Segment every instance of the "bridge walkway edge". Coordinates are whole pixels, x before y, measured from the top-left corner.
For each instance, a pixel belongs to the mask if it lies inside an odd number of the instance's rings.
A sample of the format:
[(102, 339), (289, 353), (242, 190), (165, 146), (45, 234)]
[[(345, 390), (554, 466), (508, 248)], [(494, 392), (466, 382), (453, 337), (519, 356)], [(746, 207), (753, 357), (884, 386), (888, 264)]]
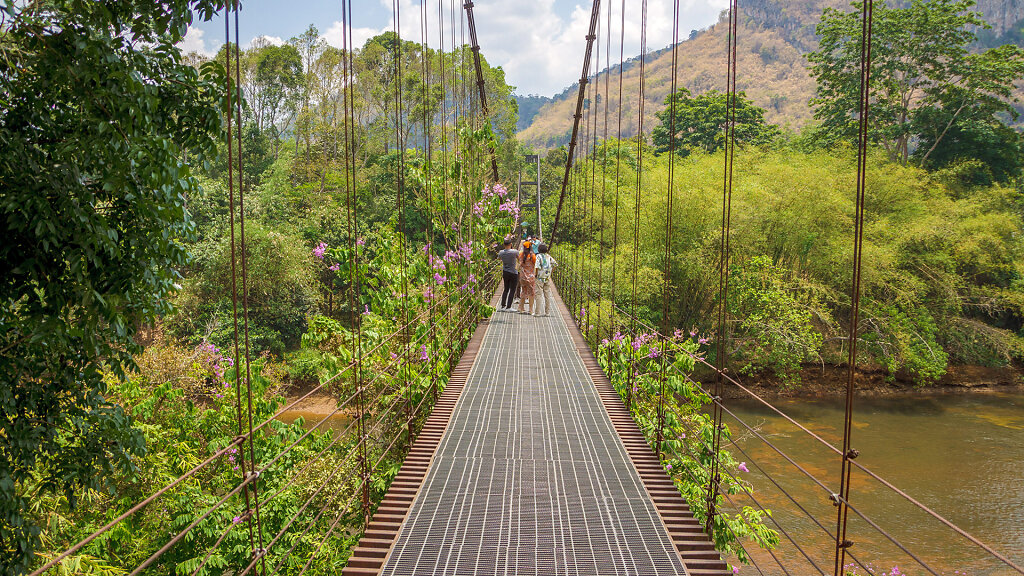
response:
[[(694, 576), (729, 576), (731, 572), (667, 474), (597, 361), (559, 294), (554, 290), (557, 308), (567, 326), (577, 352), (625, 449), (661, 519), (688, 573)], [(479, 352), (490, 322), (485, 319), (478, 325), (450, 379), (404, 462), (342, 572), (342, 576), (376, 576), (380, 574), (423, 484)], [(490, 302), (494, 305), (500, 292), (500, 286)]]

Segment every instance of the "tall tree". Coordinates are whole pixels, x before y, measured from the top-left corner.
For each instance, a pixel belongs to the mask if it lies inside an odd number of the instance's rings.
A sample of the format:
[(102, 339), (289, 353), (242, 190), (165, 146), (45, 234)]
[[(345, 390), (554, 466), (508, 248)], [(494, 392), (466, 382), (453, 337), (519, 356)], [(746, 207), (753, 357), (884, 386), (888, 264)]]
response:
[[(713, 90), (694, 97), (687, 88), (681, 88), (666, 99), (665, 109), (656, 114), (661, 123), (652, 130), (652, 137), (656, 152), (661, 153), (674, 149), (680, 154), (687, 155), (692, 150), (716, 151), (724, 145), (727, 120), (728, 94)], [(742, 91), (736, 95), (735, 116), (735, 138), (738, 143), (766, 144), (779, 134), (778, 128), (764, 121), (764, 110), (752, 104)], [(675, 114), (674, 124), (672, 118), (673, 110)], [(675, 133), (670, 134), (674, 125)]]
[[(1024, 49), (1009, 45), (981, 52), (970, 52), (967, 47), (975, 40), (974, 29), (988, 26), (972, 9), (975, 0), (913, 0), (903, 8), (891, 8), (882, 0), (872, 0), (874, 6), (871, 82), (870, 137), (886, 149), (892, 160), (907, 164), (912, 157), (925, 166), (950, 134), (964, 129), (965, 122), (986, 119), (997, 122), (1000, 113), (1016, 116), (1011, 104), (1014, 83), (1024, 77)], [(821, 40), (818, 50), (808, 55), (812, 74), (818, 80), (817, 97), (811, 101), (826, 136), (834, 140), (856, 140), (861, 44), (860, 2), (854, 2), (855, 11), (845, 12), (827, 8), (816, 30)]]
[(137, 329), (164, 311), (187, 255), (180, 241), (193, 233), (185, 208), (185, 196), (198, 187), (183, 160), (186, 151), (198, 163), (210, 158), (220, 133), (224, 70), (211, 62), (199, 70), (183, 62), (177, 45), (195, 16), (208, 21), (225, 4), (224, 0), (125, 0), (98, 2), (83, 0), (0, 2), (0, 150), (0, 214), (4, 239), (0, 248), (0, 574), (22, 574), (33, 562), (40, 531), (25, 514), (30, 491), (63, 492), (73, 506), (80, 488), (101, 488), (113, 470), (130, 471), (145, 448), (128, 415), (105, 398), (104, 373), (122, 376), (133, 365), (132, 353), (140, 350), (133, 339)]
[(272, 44), (264, 37), (255, 39), (251, 48), (244, 52), (243, 71), (245, 75), (243, 79), (243, 88), (249, 107), (247, 108), (259, 132), (267, 132), (276, 140), (282, 132), (287, 131), (294, 117), (304, 80), (301, 56), (295, 46), (288, 44), (279, 46)]

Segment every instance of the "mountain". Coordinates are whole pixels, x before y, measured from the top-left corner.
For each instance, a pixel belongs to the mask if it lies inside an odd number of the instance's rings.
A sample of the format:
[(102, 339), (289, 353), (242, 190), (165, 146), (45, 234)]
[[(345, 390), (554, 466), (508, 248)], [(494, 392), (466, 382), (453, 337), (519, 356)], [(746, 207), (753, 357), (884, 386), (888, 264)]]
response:
[[(766, 121), (797, 130), (813, 118), (808, 102), (814, 95), (815, 83), (809, 74), (804, 54), (816, 48), (817, 42), (814, 30), (824, 8), (850, 9), (848, 0), (751, 0), (741, 3), (742, 16), (738, 25), (737, 68), (737, 86), (757, 105), (766, 110)], [(716, 89), (724, 92), (726, 79), (727, 18), (724, 14), (718, 23), (692, 34), (689, 39), (678, 44), (678, 84), (696, 94)], [(622, 137), (634, 136), (638, 130), (639, 74), (639, 56), (625, 63), (620, 72), (618, 63), (590, 79), (588, 99), (600, 102), (605, 99), (606, 81), (609, 118), (607, 133), (613, 137), (618, 131), (619, 100), (618, 87), (620, 76), (623, 84), (622, 111)], [(530, 120), (522, 122), (519, 134), (520, 141), (541, 150), (568, 144), (578, 87), (574, 84), (536, 109), (530, 109)], [(976, 8), (993, 27), (979, 32), (979, 45), (997, 45), (1024, 39), (1024, 0), (981, 0)], [(663, 109), (663, 103), (671, 88), (671, 47), (648, 53), (645, 59), (644, 130), (647, 134), (658, 122), (655, 114)], [(597, 123), (598, 135), (605, 134), (603, 105)]]

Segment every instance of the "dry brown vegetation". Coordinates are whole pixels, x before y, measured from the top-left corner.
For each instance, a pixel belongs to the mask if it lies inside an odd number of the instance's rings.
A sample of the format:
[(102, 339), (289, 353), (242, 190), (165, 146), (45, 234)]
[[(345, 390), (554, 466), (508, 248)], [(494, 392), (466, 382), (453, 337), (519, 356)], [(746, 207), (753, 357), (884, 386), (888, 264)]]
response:
[[(815, 81), (810, 76), (804, 54), (817, 46), (814, 30), (824, 8), (850, 9), (847, 0), (751, 0), (745, 4), (738, 32), (738, 89), (745, 91), (752, 102), (766, 110), (765, 120), (784, 128), (799, 129), (813, 119), (809, 103), (815, 92)], [(727, 24), (721, 21), (678, 45), (678, 83), (695, 94), (725, 89)], [(542, 150), (566, 144), (570, 137), (577, 91), (574, 87), (542, 107), (529, 126), (518, 134), (520, 142)], [(667, 48), (649, 54), (645, 65), (644, 110), (644, 132), (649, 134), (657, 122), (655, 114), (663, 109), (663, 103), (670, 90), (672, 51)], [(634, 136), (638, 130), (639, 62), (634, 61), (623, 73), (622, 137)], [(605, 101), (606, 77), (608, 81), (609, 122), (607, 135), (617, 135), (619, 110), (618, 87), (620, 77), (617, 61), (612, 70), (598, 75), (588, 88), (599, 93), (600, 103)], [(1024, 2), (1001, 0), (982, 0), (977, 8), (991, 17), (999, 30), (1008, 21), (1024, 15)], [(602, 138), (605, 133), (603, 103), (596, 121), (597, 135)], [(595, 94), (588, 93), (589, 100), (595, 100)], [(1024, 94), (1024, 90), (1018, 90), (1017, 96)]]
[[(808, 103), (814, 92), (814, 82), (808, 73), (804, 57), (794, 45), (784, 39), (775, 29), (755, 28), (746, 23), (740, 26), (738, 52), (738, 88), (744, 91), (753, 102), (766, 110), (766, 119), (775, 124), (798, 128), (812, 118)], [(720, 22), (692, 40), (682, 42), (678, 47), (679, 70), (677, 83), (696, 94), (725, 89), (726, 36), (727, 24)], [(573, 89), (566, 96), (543, 106), (530, 126), (517, 135), (524, 144), (543, 149), (565, 144), (571, 132), (576, 93)], [(648, 134), (657, 122), (655, 114), (662, 110), (664, 101), (671, 89), (671, 72), (672, 50), (662, 51), (645, 64), (644, 109), (644, 132)], [(622, 135), (626, 137), (636, 134), (639, 122), (638, 113), (640, 66), (636, 62), (621, 75), (623, 84)], [(601, 103), (605, 101), (606, 78), (608, 86), (609, 119), (608, 134), (613, 137), (618, 131), (619, 104), (618, 87), (620, 76), (617, 67), (609, 73), (603, 73), (589, 86), (588, 95), (592, 101), (596, 100), (592, 92), (597, 89)], [(604, 135), (604, 104), (598, 108), (597, 130), (599, 135)]]

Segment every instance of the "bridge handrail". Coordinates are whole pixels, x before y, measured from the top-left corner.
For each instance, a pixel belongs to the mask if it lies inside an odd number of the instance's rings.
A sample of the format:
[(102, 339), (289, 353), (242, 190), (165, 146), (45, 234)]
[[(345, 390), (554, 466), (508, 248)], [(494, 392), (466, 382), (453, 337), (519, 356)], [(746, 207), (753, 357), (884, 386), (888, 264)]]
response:
[[(1024, 569), (1002, 553), (933, 510), (867, 467), (852, 459), (852, 465), (917, 508), (1018, 573), (1024, 574)], [(710, 401), (719, 407), (829, 494), (830, 498), (842, 500), (847, 506), (879, 532), (930, 572), (936, 574), (934, 570), (915, 556), (893, 537), (846, 501), (758, 432), (741, 418), (726, 407), (720, 398), (715, 396), (691, 379), (692, 383), (697, 384)], [(721, 370), (699, 355), (685, 350), (679, 350), (738, 388), (750, 397), (782, 418), (837, 455), (842, 455), (841, 450), (745, 386), (725, 370)], [(612, 308), (627, 320), (642, 328), (663, 340), (668, 339), (661, 331), (612, 301)], [(584, 291), (594, 300), (601, 300), (587, 284), (583, 282), (575, 271), (566, 267), (563, 273), (568, 273), (578, 289)], [(637, 331), (632, 325), (618, 324), (619, 329), (625, 328), (635, 336)], [(579, 315), (574, 313), (572, 318), (579, 324)], [(673, 367), (681, 376), (689, 377), (684, 373)]]

